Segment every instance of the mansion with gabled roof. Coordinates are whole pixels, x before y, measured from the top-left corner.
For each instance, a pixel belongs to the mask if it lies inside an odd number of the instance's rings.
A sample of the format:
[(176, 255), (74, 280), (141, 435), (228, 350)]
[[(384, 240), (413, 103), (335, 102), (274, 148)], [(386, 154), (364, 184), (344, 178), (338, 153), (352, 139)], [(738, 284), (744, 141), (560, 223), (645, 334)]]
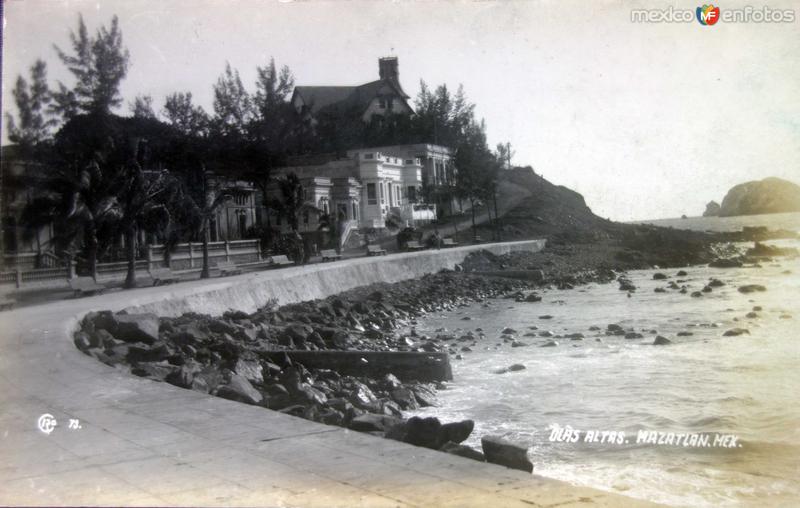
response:
[(374, 115), (385, 115), (390, 114), (409, 115), (414, 113), (408, 102), (409, 97), (402, 88), (399, 81), (398, 59), (394, 57), (379, 58), (379, 79), (359, 86), (296, 86), (291, 101), (298, 114), (309, 115), (312, 119), (322, 114), (340, 115), (345, 113), (356, 112), (364, 122), (369, 122)]
[[(300, 221), (300, 230), (307, 233), (317, 230), (321, 214), (333, 214), (352, 229), (380, 229), (392, 224), (399, 226), (427, 223), (437, 218), (437, 207), (453, 205), (445, 202), (429, 203), (425, 199), (436, 195), (432, 190), (455, 186), (457, 172), (453, 163), (453, 154), (448, 147), (425, 143), (356, 148), (338, 156), (331, 154), (290, 157), (286, 167), (276, 168), (274, 175), (279, 177), (294, 173), (299, 177), (304, 190), (306, 202), (319, 213), (305, 212)], [(394, 57), (379, 58), (379, 79), (359, 86), (296, 86), (291, 101), (298, 114), (307, 116), (313, 122), (322, 115), (354, 115), (367, 124), (377, 115), (413, 115), (414, 111), (409, 103), (409, 96), (403, 89), (399, 80), (398, 59)], [(273, 211), (270, 223), (278, 225), (283, 231), (288, 231), (288, 225), (282, 224), (279, 216)], [(275, 199), (280, 199), (278, 187), (275, 183), (272, 193)]]

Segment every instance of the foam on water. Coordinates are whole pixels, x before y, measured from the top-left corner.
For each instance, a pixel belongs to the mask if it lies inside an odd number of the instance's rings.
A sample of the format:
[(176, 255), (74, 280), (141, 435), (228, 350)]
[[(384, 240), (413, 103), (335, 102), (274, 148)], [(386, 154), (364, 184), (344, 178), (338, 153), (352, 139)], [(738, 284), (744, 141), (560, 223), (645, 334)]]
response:
[[(667, 504), (689, 506), (789, 505), (800, 502), (797, 474), (800, 466), (800, 410), (796, 393), (800, 385), (798, 321), (800, 317), (800, 259), (778, 259), (759, 268), (728, 269), (690, 268), (686, 277), (675, 277), (676, 270), (662, 270), (673, 280), (685, 280), (691, 292), (700, 290), (711, 276), (727, 283), (698, 299), (669, 289), (666, 294), (653, 291), (669, 282), (652, 280), (653, 269), (628, 274), (638, 289), (631, 299), (614, 284), (588, 286), (571, 291), (547, 290), (541, 303), (516, 303), (511, 300), (494, 300), (488, 308), (478, 304), (447, 315), (427, 316), (416, 329), (431, 336), (438, 327), (466, 331), (481, 327), (486, 335), (461, 361), (453, 360), (455, 381), (438, 395), (440, 406), (418, 412), (448, 420), (472, 418), (477, 425), (468, 443), (479, 448), (481, 435), (500, 435), (528, 445), (538, 474)], [(642, 429), (669, 432), (736, 433), (742, 446), (738, 448), (693, 448), (635, 444), (636, 432)], [(625, 445), (549, 442), (551, 423), (583, 430), (625, 431), (632, 443)], [(604, 329), (609, 322), (636, 329), (646, 338), (633, 341), (588, 331), (593, 324)], [(558, 334), (584, 333), (584, 340), (557, 339), (559, 347), (539, 348), (548, 338), (521, 336), (532, 326)], [(508, 326), (518, 330), (518, 338), (530, 347), (511, 348), (508, 343), (496, 348), (503, 328)], [(742, 294), (736, 288), (744, 284), (763, 284), (767, 292)], [(491, 371), (521, 362), (527, 370), (499, 375)], [(654, 337), (653, 330), (675, 342), (663, 347), (650, 346)], [(723, 331), (736, 327), (749, 328), (750, 335), (723, 337)], [(754, 320), (744, 317), (756, 305), (764, 308)], [(692, 331), (692, 336), (676, 337), (678, 331)], [(771, 242), (800, 247), (800, 242)], [(553, 319), (538, 319), (548, 313)]]

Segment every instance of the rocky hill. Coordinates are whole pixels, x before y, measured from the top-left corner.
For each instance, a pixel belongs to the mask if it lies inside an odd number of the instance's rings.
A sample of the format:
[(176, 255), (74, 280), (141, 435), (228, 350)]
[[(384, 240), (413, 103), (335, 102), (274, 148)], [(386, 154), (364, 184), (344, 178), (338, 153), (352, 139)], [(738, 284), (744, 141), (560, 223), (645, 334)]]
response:
[(757, 181), (752, 181), (737, 185), (730, 189), (721, 203), (718, 215), (723, 216), (752, 215), (800, 211), (800, 186), (789, 181), (773, 177)]

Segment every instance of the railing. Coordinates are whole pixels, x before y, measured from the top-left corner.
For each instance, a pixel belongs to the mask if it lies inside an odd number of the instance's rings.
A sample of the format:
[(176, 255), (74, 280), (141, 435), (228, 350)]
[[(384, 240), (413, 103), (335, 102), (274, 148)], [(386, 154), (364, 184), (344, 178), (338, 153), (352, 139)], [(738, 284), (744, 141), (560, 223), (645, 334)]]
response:
[[(0, 284), (14, 284), (17, 288), (33, 285), (66, 285), (69, 278), (74, 277), (74, 262), (69, 266), (54, 255), (46, 255), (47, 263), (62, 263), (62, 265), (43, 268), (28, 268), (17, 265), (16, 269), (0, 272)], [(238, 264), (258, 262), (262, 260), (259, 239), (222, 242), (210, 242), (208, 248), (210, 265), (214, 266), (221, 261), (230, 261)], [(202, 243), (177, 244), (171, 253), (170, 266), (173, 270), (185, 270), (200, 269), (202, 265)], [(152, 245), (147, 247), (147, 258), (134, 261), (137, 275), (144, 275), (150, 269), (166, 266), (164, 259), (164, 245)], [(123, 280), (127, 273), (128, 261), (97, 263), (97, 278), (104, 280)], [(37, 255), (36, 253), (24, 256), (26, 260)]]
[(354, 220), (350, 220), (344, 222), (341, 236), (339, 240), (339, 245), (340, 251), (346, 243), (352, 231), (358, 227), (358, 221)]
[[(212, 265), (219, 261), (230, 261), (236, 263), (254, 262), (261, 261), (261, 251), (260, 240), (256, 239), (243, 240), (216, 242), (209, 242), (208, 247), (209, 260)], [(203, 243), (190, 242), (176, 245), (170, 253), (170, 268), (174, 270), (188, 270), (201, 267), (203, 256)], [(147, 263), (150, 268), (165, 267), (165, 247), (161, 245), (150, 245), (147, 252)]]

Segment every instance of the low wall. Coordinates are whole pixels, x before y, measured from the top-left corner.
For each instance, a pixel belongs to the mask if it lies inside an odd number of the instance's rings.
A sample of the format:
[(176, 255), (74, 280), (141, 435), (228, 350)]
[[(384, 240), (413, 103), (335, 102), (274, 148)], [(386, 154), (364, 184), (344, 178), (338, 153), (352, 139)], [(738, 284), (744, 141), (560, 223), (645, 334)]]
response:
[(219, 315), (230, 309), (253, 312), (273, 299), (282, 305), (327, 297), (357, 287), (379, 282), (395, 282), (416, 278), (445, 269), (452, 269), (463, 260), (470, 252), (486, 250), (498, 255), (514, 251), (524, 251), (537, 252), (545, 246), (545, 239), (513, 242), (476, 245), (435, 250), (342, 260), (337, 262), (294, 267), (250, 273), (233, 277), (179, 284), (165, 288), (155, 300), (152, 295), (146, 298), (138, 298), (132, 293), (128, 312), (151, 312), (161, 316), (177, 316), (187, 312), (194, 312)]
[(414, 380), (423, 382), (442, 381), (448, 381), (453, 379), (448, 353), (346, 351), (277, 351), (273, 353), (265, 353), (266, 357), (278, 360), (285, 355), (307, 368), (331, 369), (342, 375), (355, 375), (379, 378), (390, 372), (403, 381), (410, 381)]

